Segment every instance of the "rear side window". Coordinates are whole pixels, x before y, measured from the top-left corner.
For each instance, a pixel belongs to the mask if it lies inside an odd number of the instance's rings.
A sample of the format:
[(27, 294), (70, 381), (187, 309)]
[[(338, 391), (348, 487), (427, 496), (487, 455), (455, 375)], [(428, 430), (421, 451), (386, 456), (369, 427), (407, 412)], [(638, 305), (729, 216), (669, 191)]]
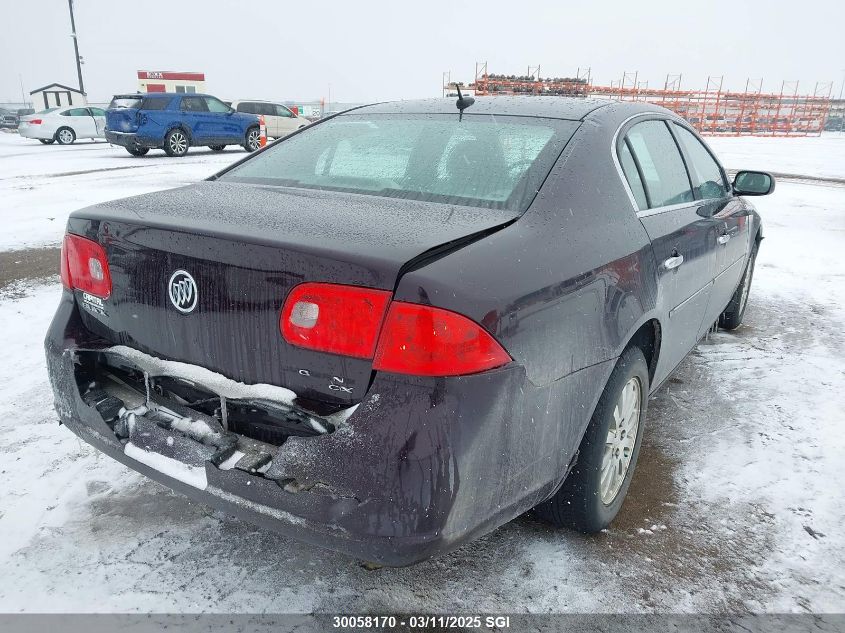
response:
[(169, 98), (153, 97), (145, 97), (141, 103), (140, 108), (146, 110), (164, 110), (168, 107), (170, 100)]
[(381, 196), (523, 211), (533, 199), (560, 153), (578, 126), (578, 122), (530, 117), (498, 116), (464, 114), (461, 121), (457, 115), (367, 114), (340, 115), (276, 144), (270, 149), (234, 168), (222, 176), (222, 180), (355, 192)]
[(674, 129), (679, 139), (686, 152), (690, 162), (690, 170), (695, 177), (696, 189), (701, 199), (718, 199), (727, 196), (729, 192), (722, 170), (708, 150), (695, 135), (684, 127), (673, 123)]
[(627, 138), (641, 170), (650, 203), (651, 208), (673, 205), (693, 201), (694, 197), (687, 171), (678, 147), (665, 122), (654, 120), (637, 124), (628, 131)]
[(242, 102), (244, 103), (239, 103), (237, 107), (237, 111), (243, 113), (256, 114), (255, 106), (256, 104), (249, 102)]
[(639, 210), (643, 210), (648, 208), (648, 204), (644, 186), (637, 167), (632, 153), (627, 141), (622, 142), (619, 151), (620, 162), (625, 176), (631, 189), (637, 204)]
[(258, 102), (251, 104), (252, 108), (249, 112), (257, 115), (274, 116), (276, 115), (276, 109), (273, 104)]
[(183, 97), (181, 103), (181, 108), (183, 111), (194, 112), (207, 112), (208, 110), (205, 99), (201, 97)]

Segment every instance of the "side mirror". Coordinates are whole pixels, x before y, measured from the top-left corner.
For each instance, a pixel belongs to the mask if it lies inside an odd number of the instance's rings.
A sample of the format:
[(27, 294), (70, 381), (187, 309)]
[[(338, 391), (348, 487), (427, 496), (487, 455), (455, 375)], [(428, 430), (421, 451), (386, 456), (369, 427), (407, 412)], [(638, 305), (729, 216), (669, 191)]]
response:
[(736, 173), (732, 186), (735, 194), (737, 195), (758, 196), (767, 195), (773, 192), (775, 188), (775, 178), (770, 174), (765, 172), (751, 171), (747, 171), (743, 170)]

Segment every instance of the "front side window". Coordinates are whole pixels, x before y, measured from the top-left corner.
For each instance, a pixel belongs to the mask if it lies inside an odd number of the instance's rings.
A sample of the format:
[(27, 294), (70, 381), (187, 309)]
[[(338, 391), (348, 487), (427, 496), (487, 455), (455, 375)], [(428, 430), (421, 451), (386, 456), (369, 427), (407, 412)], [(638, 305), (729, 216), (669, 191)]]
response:
[(292, 112), (289, 109), (282, 105), (275, 105), (276, 115), (282, 117), (290, 118), (294, 116)]
[(64, 116), (71, 116), (76, 117), (85, 116), (89, 116), (87, 109), (83, 108), (75, 108), (64, 111), (66, 112), (60, 113)]
[(673, 124), (676, 133), (687, 154), (691, 163), (690, 170), (695, 176), (696, 184), (696, 189), (701, 199), (719, 199), (727, 196), (730, 191), (725, 181), (723, 173), (719, 165), (708, 150), (696, 136), (683, 126)]
[(635, 125), (627, 132), (627, 139), (639, 165), (650, 202), (650, 208), (660, 207), (694, 201), (694, 196), (684, 162), (676, 143), (664, 121), (650, 120)]
[(578, 126), (578, 122), (539, 118), (464, 114), (460, 122), (457, 115), (385, 114), (360, 113), (338, 116), (276, 144), (272, 148), (237, 166), (222, 176), (222, 180), (344, 191), (391, 197), (525, 211), (562, 150)]
[(90, 108), (91, 114), (94, 116), (105, 116), (105, 112), (103, 109), (99, 108)]
[(213, 97), (206, 97), (205, 100), (209, 112), (222, 113), (226, 113), (231, 111), (231, 108), (224, 103), (218, 99)]
[(189, 112), (207, 112), (208, 110), (206, 103), (206, 100), (200, 97), (185, 97), (182, 99), (181, 110)]

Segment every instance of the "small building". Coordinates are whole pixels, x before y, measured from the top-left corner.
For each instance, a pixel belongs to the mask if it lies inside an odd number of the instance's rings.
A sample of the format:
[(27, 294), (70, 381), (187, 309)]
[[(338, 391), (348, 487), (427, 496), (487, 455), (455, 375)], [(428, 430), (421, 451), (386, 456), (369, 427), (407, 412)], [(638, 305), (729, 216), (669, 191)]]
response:
[(201, 93), (205, 92), (205, 77), (203, 72), (153, 71), (138, 70), (137, 74), (138, 80), (138, 88), (140, 92), (150, 92)]
[(43, 109), (69, 106), (74, 105), (87, 105), (87, 100), (86, 93), (74, 88), (57, 83), (53, 83), (29, 92), (33, 106), (36, 111)]

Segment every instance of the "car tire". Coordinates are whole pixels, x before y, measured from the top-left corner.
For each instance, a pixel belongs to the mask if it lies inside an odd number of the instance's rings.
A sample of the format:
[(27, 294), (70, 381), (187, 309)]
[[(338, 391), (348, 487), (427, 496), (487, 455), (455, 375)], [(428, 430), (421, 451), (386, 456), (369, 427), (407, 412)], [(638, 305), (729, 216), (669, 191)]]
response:
[(246, 131), (243, 147), (248, 152), (253, 152), (260, 148), (260, 132), (259, 127), (255, 126), (256, 127), (251, 127)]
[(76, 139), (75, 132), (71, 128), (67, 127), (60, 127), (57, 131), (54, 138), (59, 144), (64, 145), (68, 145), (73, 143)]
[(49, 139), (38, 139), (41, 143), (47, 145), (51, 144), (55, 142), (55, 139), (53, 138)]
[(560, 489), (552, 497), (535, 508), (537, 516), (559, 527), (570, 527), (585, 533), (597, 532), (607, 527), (620, 510), (632, 478), (640, 448), (647, 407), (649, 388), (648, 366), (640, 347), (632, 346), (625, 350), (618, 360), (609, 378), (579, 447), (576, 462)]
[(226, 146), (224, 145), (214, 145), (210, 146), (211, 151), (219, 152), (224, 150)]
[(718, 323), (719, 327), (726, 330), (736, 330), (742, 323), (747, 306), (758, 248), (757, 242), (755, 243), (748, 260), (743, 276), (730, 301), (725, 309), (720, 316)]
[(182, 128), (174, 128), (165, 135), (164, 142), (164, 150), (167, 155), (173, 157), (181, 157), (187, 154), (190, 144), (187, 133)]
[(149, 151), (149, 148), (145, 147), (131, 146), (126, 147), (127, 152), (134, 156), (138, 157), (146, 155)]

